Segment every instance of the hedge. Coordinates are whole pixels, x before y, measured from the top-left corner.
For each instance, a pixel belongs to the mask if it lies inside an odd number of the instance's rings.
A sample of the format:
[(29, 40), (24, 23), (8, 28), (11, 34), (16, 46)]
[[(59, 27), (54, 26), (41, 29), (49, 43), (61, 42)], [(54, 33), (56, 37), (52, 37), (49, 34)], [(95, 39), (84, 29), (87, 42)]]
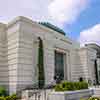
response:
[(71, 91), (84, 89), (88, 89), (88, 83), (83, 81), (84, 82), (69, 82), (65, 81), (61, 83), (56, 85), (55, 87), (55, 91)]
[(0, 87), (0, 96), (6, 96), (7, 95), (7, 91), (6, 91), (5, 87), (1, 86)]
[(79, 99), (82, 100), (100, 100), (100, 98), (98, 97), (91, 97), (88, 99)]
[(18, 99), (16, 95), (17, 94), (12, 94), (14, 95), (8, 96), (2, 97), (4, 96), (0, 97), (0, 100), (17, 100)]
[(87, 100), (100, 100), (100, 98), (96, 97), (91, 97)]

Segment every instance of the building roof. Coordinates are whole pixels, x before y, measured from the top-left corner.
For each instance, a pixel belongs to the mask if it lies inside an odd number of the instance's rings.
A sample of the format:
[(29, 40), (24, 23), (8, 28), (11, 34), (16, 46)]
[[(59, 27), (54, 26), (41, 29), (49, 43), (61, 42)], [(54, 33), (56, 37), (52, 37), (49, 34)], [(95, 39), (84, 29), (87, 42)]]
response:
[(100, 46), (94, 43), (92, 43), (84, 45), (87, 46), (97, 50), (100, 51)]
[(97, 52), (97, 57), (100, 58), (100, 46), (94, 43), (92, 43), (84, 45), (90, 48), (95, 49)]
[(46, 27), (55, 31), (64, 35), (66, 34), (63, 30), (56, 26), (51, 24), (48, 22), (40, 22), (38, 23)]

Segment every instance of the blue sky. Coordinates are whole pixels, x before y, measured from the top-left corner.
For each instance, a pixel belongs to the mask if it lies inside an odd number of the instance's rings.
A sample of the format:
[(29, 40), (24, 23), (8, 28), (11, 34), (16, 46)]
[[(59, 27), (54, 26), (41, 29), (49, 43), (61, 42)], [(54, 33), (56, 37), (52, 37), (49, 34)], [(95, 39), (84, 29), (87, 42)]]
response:
[(68, 25), (65, 24), (64, 27), (64, 32), (65, 30), (67, 34), (67, 31), (69, 36), (70, 34), (70, 37), (74, 38), (72, 39), (77, 39), (79, 36), (81, 31), (83, 31), (85, 29), (91, 28), (93, 26), (100, 23), (100, 11), (99, 13), (100, 7), (100, 0), (90, 0), (90, 3), (86, 9), (80, 14), (78, 19), (76, 20), (78, 21), (76, 21), (72, 24), (68, 26)]
[(12, 20), (14, 17), (19, 16), (24, 16), (29, 18), (33, 20), (34, 21), (44, 21), (49, 22), (62, 28), (66, 33), (66, 35), (74, 39), (74, 40), (78, 40), (82, 45), (86, 43), (96, 43), (100, 45), (100, 12), (99, 14), (100, 6), (100, 0), (0, 0), (0, 22), (6, 23)]

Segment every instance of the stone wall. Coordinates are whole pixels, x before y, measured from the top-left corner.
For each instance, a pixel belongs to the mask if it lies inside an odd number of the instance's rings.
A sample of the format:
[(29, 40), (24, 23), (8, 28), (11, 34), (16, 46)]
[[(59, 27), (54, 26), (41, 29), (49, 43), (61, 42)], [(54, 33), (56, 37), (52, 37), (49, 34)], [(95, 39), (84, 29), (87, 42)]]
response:
[(21, 100), (49, 100), (49, 94), (54, 90), (52, 89), (46, 89), (42, 90), (44, 89), (41, 90), (37, 89), (39, 90), (33, 89), (35, 90), (23, 90), (21, 96)]
[(93, 82), (94, 79), (95, 81), (95, 69), (94, 62), (96, 58), (96, 51), (92, 49), (88, 48), (79, 48), (81, 49), (77, 49), (73, 51), (72, 56), (71, 65), (72, 63), (71, 70), (72, 76), (72, 80), (76, 81), (79, 80), (80, 77), (82, 77), (86, 80), (89, 81), (87, 80), (91, 80)]
[(87, 99), (93, 95), (93, 90), (76, 90), (78, 91), (74, 91), (60, 92), (51, 92), (48, 97), (48, 100), (78, 100), (82, 99), (83, 100)]
[(7, 42), (8, 46), (8, 61), (9, 75), (9, 79), (8, 77), (9, 81), (9, 90), (10, 94), (15, 93), (16, 93), (17, 85), (17, 75), (18, 61), (18, 54), (19, 40), (19, 28), (20, 24), (18, 22), (16, 25), (14, 21), (14, 23), (10, 22), (7, 26), (7, 31), (6, 29), (7, 33), (7, 40), (8, 44)]
[(7, 51), (7, 41), (6, 28), (7, 28), (5, 24), (0, 23), (0, 86), (6, 86), (8, 90), (9, 79), (9, 75), (8, 70), (9, 72), (8, 65), (8, 61), (7, 54), (8, 56)]
[(89, 89), (83, 90), (72, 91), (60, 92), (56, 92), (52, 89), (48, 89), (44, 90), (26, 90), (22, 91), (22, 96), (21, 100), (36, 100), (34, 99), (39, 100), (78, 100), (83, 99), (81, 100), (85, 99), (84, 100), (92, 96), (93, 94), (93, 90), (91, 89), (90, 91)]

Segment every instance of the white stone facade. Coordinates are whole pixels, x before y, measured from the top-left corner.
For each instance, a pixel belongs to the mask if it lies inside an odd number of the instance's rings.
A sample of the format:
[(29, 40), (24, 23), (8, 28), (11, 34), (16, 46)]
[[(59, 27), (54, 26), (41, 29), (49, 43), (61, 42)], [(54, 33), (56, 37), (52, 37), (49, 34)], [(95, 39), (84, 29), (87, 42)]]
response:
[(96, 51), (90, 48), (83, 47), (85, 48), (81, 48), (77, 50), (75, 50), (73, 55), (74, 55), (72, 62), (73, 66), (72, 64), (72, 71), (71, 69), (72, 73), (72, 79), (76, 81), (77, 79), (81, 77), (88, 81), (89, 80), (93, 81), (92, 82), (92, 84), (95, 79), (95, 69), (94, 62), (96, 58)]
[(57, 32), (43, 26), (27, 18), (23, 17), (18, 17), (6, 25), (4, 24), (0, 24), (0, 56), (0, 84), (3, 85), (7, 86), (9, 89), (10, 93), (13, 93), (22, 89), (29, 85), (33, 85), (33, 84), (38, 82), (37, 78), (38, 74), (37, 64), (38, 60), (38, 37), (41, 37), (43, 41), (44, 51), (44, 59), (45, 79), (45, 84), (51, 84), (54, 80), (54, 71), (55, 67), (54, 54), (55, 50), (59, 52), (61, 52), (65, 54), (64, 61), (64, 79), (70, 81), (78, 80), (80, 76), (88, 80), (89, 79), (94, 80), (95, 76), (94, 71), (94, 63), (92, 62), (96, 57), (96, 51), (91, 49), (85, 48), (80, 48), (79, 44), (65, 36)]

